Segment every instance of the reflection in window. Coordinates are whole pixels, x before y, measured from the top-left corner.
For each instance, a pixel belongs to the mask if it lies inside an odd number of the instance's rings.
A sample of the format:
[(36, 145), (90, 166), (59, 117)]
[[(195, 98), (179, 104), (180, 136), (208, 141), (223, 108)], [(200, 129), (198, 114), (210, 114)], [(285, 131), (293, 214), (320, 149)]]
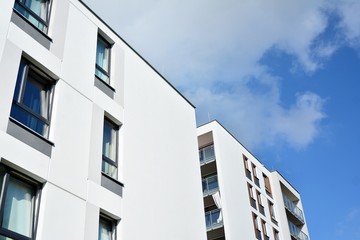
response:
[(50, 120), (51, 103), (52, 97), (53, 81), (46, 75), (23, 59), (21, 62), (18, 74), (11, 111), (10, 115), (11, 117), (44, 137), (48, 137), (48, 135)]
[(0, 165), (0, 171), (2, 187), (1, 206), (1, 216), (0, 239), (34, 239), (35, 220), (36, 212), (35, 210), (38, 206), (37, 196), (39, 189), (38, 184), (30, 180), (26, 179), (19, 174), (13, 172), (2, 165)]
[(117, 126), (108, 120), (106, 118), (104, 121), (103, 131), (103, 135), (102, 160), (102, 172), (103, 172), (109, 176), (116, 179), (117, 177), (117, 138), (118, 126)]
[(99, 36), (97, 40), (96, 62), (95, 74), (98, 77), (105, 82), (109, 84), (110, 84), (110, 74), (109, 76), (110, 68), (110, 51), (111, 47), (109, 43), (105, 41), (102, 37)]
[(15, 3), (14, 8), (23, 16), (36, 27), (42, 31), (46, 33), (48, 29), (49, 20), (50, 4), (50, 0), (16, 0)]
[(115, 240), (116, 238), (115, 229), (115, 225), (114, 221), (104, 217), (100, 217), (99, 226), (98, 236), (98, 240)]

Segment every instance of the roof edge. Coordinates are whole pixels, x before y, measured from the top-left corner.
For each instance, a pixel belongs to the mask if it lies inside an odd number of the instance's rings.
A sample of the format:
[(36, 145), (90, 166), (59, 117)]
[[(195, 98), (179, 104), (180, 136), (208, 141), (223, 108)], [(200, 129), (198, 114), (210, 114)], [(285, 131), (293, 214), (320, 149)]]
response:
[(143, 57), (126, 41), (108, 24), (101, 18), (82, 0), (78, 0), (86, 9), (98, 19), (112, 32), (127, 46), (139, 57), (157, 74), (172, 88), (189, 104), (194, 108), (196, 108), (196, 106), (181, 93), (175, 86), (171, 83), (161, 74)]

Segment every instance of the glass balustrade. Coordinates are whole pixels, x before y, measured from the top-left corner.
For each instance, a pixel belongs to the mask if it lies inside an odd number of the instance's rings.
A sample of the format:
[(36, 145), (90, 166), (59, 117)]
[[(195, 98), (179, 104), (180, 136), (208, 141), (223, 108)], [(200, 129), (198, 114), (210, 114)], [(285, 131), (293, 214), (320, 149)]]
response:
[(284, 204), (287, 209), (296, 217), (303, 223), (304, 223), (304, 218), (302, 210), (295, 205), (290, 199), (285, 196), (283, 197), (284, 199)]
[(298, 240), (309, 240), (308, 236), (303, 232), (294, 224), (290, 221), (288, 221), (290, 233), (292, 236)]
[(214, 193), (218, 190), (218, 184), (217, 175), (212, 175), (214, 176), (211, 176), (202, 180), (203, 192), (203, 196), (207, 196)]
[(222, 214), (220, 209), (216, 209), (205, 213), (206, 226), (208, 231), (223, 226), (223, 221)]
[(214, 146), (212, 145), (203, 148), (199, 150), (199, 156), (201, 165), (211, 161), (215, 160)]

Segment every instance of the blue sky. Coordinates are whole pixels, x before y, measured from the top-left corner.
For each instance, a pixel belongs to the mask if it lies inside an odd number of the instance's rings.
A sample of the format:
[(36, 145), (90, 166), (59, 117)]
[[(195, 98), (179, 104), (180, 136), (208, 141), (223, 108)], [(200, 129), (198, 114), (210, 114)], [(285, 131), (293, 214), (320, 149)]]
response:
[(359, 83), (360, 71), (360, 2), (355, 0), (326, 1), (252, 0), (235, 1), (201, 0), (195, 1), (181, 0), (138, 0), (130, 1), (109, 0), (97, 1), (84, 1), (189, 99), (197, 106), (197, 122), (200, 124), (216, 118), (258, 157), (271, 170), (278, 169), (301, 193), (311, 239), (342, 240), (360, 240), (360, 181), (358, 152), (360, 148), (360, 107)]

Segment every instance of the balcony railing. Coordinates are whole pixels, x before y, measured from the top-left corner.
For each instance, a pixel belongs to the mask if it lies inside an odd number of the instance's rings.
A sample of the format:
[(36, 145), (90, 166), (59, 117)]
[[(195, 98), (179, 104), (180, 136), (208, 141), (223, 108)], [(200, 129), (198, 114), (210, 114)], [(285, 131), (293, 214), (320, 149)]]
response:
[(212, 145), (205, 147), (199, 150), (199, 155), (200, 163), (203, 164), (204, 164), (211, 161), (215, 160), (214, 146)]
[(284, 200), (284, 204), (286, 208), (287, 209), (298, 219), (304, 224), (305, 223), (303, 214), (302, 210), (295, 205), (290, 199), (285, 196), (283, 196)]
[(214, 193), (218, 190), (218, 184), (217, 175), (212, 175), (214, 176), (211, 176), (202, 180), (203, 191), (203, 195), (204, 197)]
[(220, 209), (216, 209), (205, 213), (206, 226), (208, 231), (214, 229), (218, 228), (222, 226), (223, 226), (223, 221), (222, 214)]
[(294, 224), (292, 222), (288, 221), (290, 233), (295, 239), (300, 240), (309, 240), (308, 236), (303, 232)]

